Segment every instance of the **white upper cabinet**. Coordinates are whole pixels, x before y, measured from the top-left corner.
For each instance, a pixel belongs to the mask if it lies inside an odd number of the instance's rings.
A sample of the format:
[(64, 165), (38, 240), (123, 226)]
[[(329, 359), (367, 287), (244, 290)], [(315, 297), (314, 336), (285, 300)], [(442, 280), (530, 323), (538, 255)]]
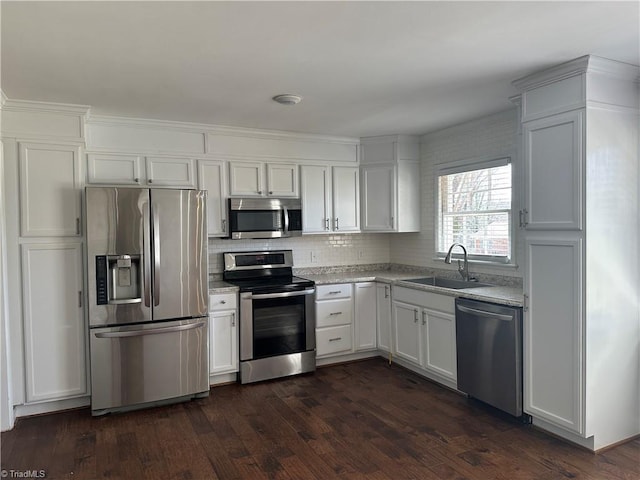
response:
[(268, 196), (279, 197), (299, 197), (299, 181), (298, 166), (294, 164), (274, 164), (270, 163), (266, 165), (267, 171), (267, 192)]
[(528, 122), (523, 125), (525, 182), (525, 206), (522, 214), (522, 221), (528, 230), (582, 230), (582, 207), (583, 121), (584, 111), (577, 110)]
[(359, 231), (359, 176), (357, 167), (336, 167), (303, 165), (301, 169), (302, 187), (303, 233), (347, 233)]
[(362, 179), (362, 227), (363, 231), (374, 231), (378, 232), (387, 231), (393, 231), (395, 226), (395, 165), (367, 165), (361, 167)]
[(299, 197), (298, 178), (298, 167), (294, 164), (283, 164), (256, 162), (229, 162), (229, 191), (231, 196), (246, 197), (252, 196), (293, 197)]
[(333, 205), (333, 231), (338, 232), (342, 231), (349, 232), (356, 232), (360, 230), (359, 189), (359, 171), (357, 167), (333, 167), (333, 189), (332, 193)]
[(195, 188), (196, 184), (196, 180), (194, 160), (190, 158), (168, 157), (146, 157), (146, 173), (147, 177), (146, 181), (149, 186), (161, 186), (174, 187)]
[(202, 190), (207, 190), (207, 226), (208, 236), (213, 237), (224, 237), (228, 235), (227, 224), (226, 185), (225, 170), (225, 166), (224, 162), (205, 160), (198, 160), (198, 188)]
[(81, 176), (80, 147), (72, 145), (60, 145), (33, 143), (19, 143), (20, 181), (20, 204), (21, 236), (26, 237), (81, 236)]
[(302, 216), (304, 233), (326, 233), (330, 231), (331, 180), (330, 168), (326, 166), (309, 166), (303, 165), (301, 168), (301, 174), (302, 192), (301, 196), (303, 212)]
[(195, 188), (196, 182), (195, 160), (193, 158), (154, 156), (143, 157), (138, 155), (122, 154), (96, 154), (92, 153), (87, 155), (88, 183), (93, 184), (120, 185), (133, 185), (184, 188)]
[(142, 157), (137, 155), (92, 154), (88, 154), (87, 158), (88, 164), (87, 168), (88, 176), (88, 183), (93, 184), (98, 184), (139, 185), (144, 179), (141, 174), (145, 169)]
[(420, 153), (418, 139), (414, 137), (396, 135), (392, 136), (372, 137), (362, 138), (361, 181), (361, 201), (362, 231), (373, 232), (416, 232), (420, 230)]

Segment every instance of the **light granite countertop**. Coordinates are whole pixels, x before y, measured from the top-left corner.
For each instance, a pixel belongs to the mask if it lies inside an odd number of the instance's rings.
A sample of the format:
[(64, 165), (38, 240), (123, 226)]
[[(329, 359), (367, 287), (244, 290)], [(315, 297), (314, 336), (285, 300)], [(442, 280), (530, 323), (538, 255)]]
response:
[[(418, 284), (409, 282), (405, 280), (426, 276), (415, 272), (388, 270), (372, 270), (370, 271), (348, 271), (337, 273), (313, 274), (299, 274), (298, 276), (314, 281), (318, 285), (336, 284), (341, 283), (376, 282), (386, 283), (396, 286), (437, 293), (456, 297), (460, 297), (512, 306), (523, 306), (523, 292), (521, 287), (499, 285), (464, 289), (454, 289)], [(209, 294), (235, 293), (239, 291), (238, 287), (221, 280), (211, 280), (209, 284)]]
[(381, 271), (347, 272), (312, 275), (299, 275), (305, 278), (312, 280), (318, 285), (365, 282), (372, 281), (387, 283), (397, 286), (432, 292), (456, 297), (460, 297), (512, 306), (523, 306), (523, 292), (521, 288), (512, 286), (503, 286), (499, 285), (464, 289), (454, 289), (418, 284), (409, 282), (405, 280), (425, 276), (412, 272), (408, 272), (388, 270)]

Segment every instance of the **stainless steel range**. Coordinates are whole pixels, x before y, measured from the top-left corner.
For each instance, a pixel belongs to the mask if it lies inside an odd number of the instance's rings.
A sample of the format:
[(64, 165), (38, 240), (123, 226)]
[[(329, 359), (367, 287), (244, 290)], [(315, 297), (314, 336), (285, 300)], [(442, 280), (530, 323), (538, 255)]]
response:
[(291, 250), (224, 253), (224, 280), (240, 287), (240, 383), (248, 383), (314, 371), (316, 358), (314, 292), (315, 282), (292, 275), (293, 258)]

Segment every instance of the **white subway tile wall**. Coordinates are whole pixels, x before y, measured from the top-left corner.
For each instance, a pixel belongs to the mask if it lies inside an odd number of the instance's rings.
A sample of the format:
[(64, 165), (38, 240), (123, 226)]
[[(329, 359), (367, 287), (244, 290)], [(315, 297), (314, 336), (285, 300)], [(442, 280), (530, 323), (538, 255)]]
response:
[[(440, 268), (455, 268), (455, 266), (446, 266), (442, 261), (434, 260), (435, 250), (435, 183), (434, 174), (436, 165), (477, 158), (502, 157), (511, 156), (514, 173), (513, 194), (513, 218), (517, 220), (517, 213), (520, 208), (521, 182), (521, 163), (518, 153), (517, 112), (515, 108), (425, 135), (421, 137), (421, 220), (422, 230), (418, 233), (396, 234), (390, 244), (390, 263)], [(488, 267), (475, 264), (472, 269), (473, 272), (522, 277), (518, 269), (506, 269), (502, 267)], [(515, 260), (517, 264), (522, 264), (523, 245), (521, 236), (516, 228)]]
[(223, 252), (284, 249), (293, 250), (294, 264), (296, 268), (348, 265), (360, 265), (376, 263), (389, 263), (389, 244), (390, 234), (348, 234), (330, 235), (313, 235), (283, 239), (261, 240), (234, 240), (211, 238), (208, 243), (209, 261), (209, 272), (213, 274), (223, 272), (222, 257)]

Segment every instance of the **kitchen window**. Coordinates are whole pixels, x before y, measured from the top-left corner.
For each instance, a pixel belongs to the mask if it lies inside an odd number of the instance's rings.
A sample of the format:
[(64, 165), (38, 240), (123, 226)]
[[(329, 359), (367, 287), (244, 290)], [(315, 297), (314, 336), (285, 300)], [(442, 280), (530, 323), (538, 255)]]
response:
[(437, 172), (436, 180), (437, 202), (436, 235), (437, 257), (444, 257), (452, 243), (459, 243), (465, 246), (470, 260), (507, 264), (511, 263), (513, 247), (512, 240), (512, 173), (510, 157), (489, 160), (468, 162), (440, 168)]

